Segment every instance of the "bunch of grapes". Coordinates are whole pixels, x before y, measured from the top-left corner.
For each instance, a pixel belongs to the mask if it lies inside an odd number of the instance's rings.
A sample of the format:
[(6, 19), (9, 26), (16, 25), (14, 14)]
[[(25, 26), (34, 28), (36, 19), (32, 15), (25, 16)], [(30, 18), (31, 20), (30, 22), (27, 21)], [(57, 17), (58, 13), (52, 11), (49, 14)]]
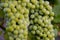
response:
[(29, 18), (30, 24), (28, 28), (29, 34), (28, 33), (29, 38), (27, 39), (32, 40), (55, 40), (54, 35), (54, 31), (52, 23), (51, 23), (54, 18), (54, 12), (52, 12), (52, 7), (50, 6), (48, 1), (40, 0), (31, 0), (29, 4), (28, 3), (28, 8), (30, 8), (29, 11), (30, 9), (29, 13), (30, 11), (29, 16)]
[(54, 12), (52, 12), (52, 7), (50, 6), (48, 1), (40, 0), (5, 0), (7, 1), (3, 0), (5, 1), (1, 0), (0, 7), (2, 7), (2, 11), (6, 14), (5, 15), (4, 17), (6, 22), (6, 26), (5, 39), (8, 40), (55, 40), (54, 35), (55, 37), (54, 33), (53, 24), (52, 26), (52, 21), (54, 18)]
[(28, 16), (29, 12), (29, 11), (26, 7), (26, 5), (27, 1), (21, 0), (17, 1), (13, 0), (15, 1), (2, 2), (0, 5), (3, 9), (2, 11), (5, 13), (5, 17), (4, 17), (6, 22), (6, 26), (5, 39), (8, 40), (27, 40), (28, 31), (28, 27), (27, 27), (29, 24), (29, 14)]

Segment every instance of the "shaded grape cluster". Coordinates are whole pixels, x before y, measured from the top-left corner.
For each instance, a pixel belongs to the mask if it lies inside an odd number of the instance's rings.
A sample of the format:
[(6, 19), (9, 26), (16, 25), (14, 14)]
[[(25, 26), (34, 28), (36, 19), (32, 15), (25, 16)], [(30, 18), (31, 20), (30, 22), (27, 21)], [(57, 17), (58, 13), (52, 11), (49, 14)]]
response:
[[(52, 21), (54, 18), (54, 12), (52, 12), (52, 7), (50, 6), (48, 1), (40, 0), (31, 0), (29, 5), (30, 9), (29, 13), (30, 11), (29, 16), (29, 18), (30, 24), (28, 28), (29, 34), (28, 33), (29, 37), (28, 39), (33, 40), (55, 40), (54, 35), (55, 37), (54, 33), (53, 24), (52, 26)], [(31, 6), (31, 7), (30, 8), (30, 6)]]

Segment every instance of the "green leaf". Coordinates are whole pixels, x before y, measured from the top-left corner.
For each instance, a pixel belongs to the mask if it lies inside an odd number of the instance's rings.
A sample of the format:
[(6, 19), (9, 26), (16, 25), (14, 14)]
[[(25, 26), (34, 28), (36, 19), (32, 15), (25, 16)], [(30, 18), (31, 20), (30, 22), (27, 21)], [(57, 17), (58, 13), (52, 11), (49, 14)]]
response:
[(54, 22), (56, 23), (60, 23), (60, 5), (56, 5), (53, 9), (53, 10), (55, 13), (55, 17)]

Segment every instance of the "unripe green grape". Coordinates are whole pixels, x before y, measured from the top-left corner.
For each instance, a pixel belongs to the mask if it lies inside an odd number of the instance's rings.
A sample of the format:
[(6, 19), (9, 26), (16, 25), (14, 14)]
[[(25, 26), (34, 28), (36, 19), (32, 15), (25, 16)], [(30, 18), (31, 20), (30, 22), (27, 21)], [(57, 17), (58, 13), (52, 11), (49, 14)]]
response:
[(21, 4), (24, 8), (26, 5), (26, 3), (21, 3)]
[(23, 8), (22, 8), (20, 11), (22, 15), (25, 11)]
[(41, 24), (43, 22), (41, 18), (39, 21), (38, 19), (38, 24)]
[(11, 11), (11, 9), (9, 8), (4, 8), (4, 12), (10, 13)]
[(36, 36), (36, 39), (39, 40), (40, 40), (40, 37)]
[(35, 34), (35, 31), (31, 31), (32, 34)]
[(49, 5), (49, 2), (47, 1), (44, 2), (45, 5)]
[(39, 8), (42, 9), (45, 7), (42, 5), (40, 5)]
[(35, 16), (39, 16), (38, 13), (39, 12), (35, 12), (34, 16), (35, 14)]
[(27, 9), (25, 9), (25, 14), (29, 14), (29, 10)]
[(45, 34), (43, 34), (43, 37), (47, 37), (47, 35)]
[(19, 33), (23, 33), (24, 32), (23, 29), (20, 29)]
[(25, 37), (28, 33), (27, 34), (28, 31), (27, 30), (23, 32), (23, 34)]
[(50, 14), (49, 11), (46, 11), (45, 14), (48, 15)]
[(31, 13), (34, 13), (34, 10), (32, 8)]
[(29, 16), (32, 18), (33, 18), (36, 16), (34, 15)]
[(47, 32), (49, 30), (46, 28), (44, 28), (44, 32)]
[(23, 19), (25, 17), (22, 15), (20, 15), (20, 19)]
[(17, 25), (15, 29), (18, 30), (21, 28), (18, 26)]
[(14, 32), (12, 32), (16, 35), (18, 35), (18, 30), (14, 30)]
[(39, 36), (43, 36), (43, 34), (44, 33), (40, 32)]
[(37, 0), (32, 0), (30, 1), (34, 4), (37, 4)]
[(53, 27), (53, 25), (48, 25), (48, 29), (52, 29)]
[(19, 12), (15, 14), (15, 17), (19, 18), (20, 17), (20, 13)]
[(32, 4), (33, 3), (27, 3), (27, 7), (30, 8), (31, 8)]
[(24, 3), (31, 1), (29, 0), (22, 0), (22, 2), (26, 2)]
[(50, 17), (50, 20), (53, 20), (54, 18), (55, 17)]
[(7, 31), (11, 31), (11, 32), (15, 30), (11, 27), (6, 28)]
[(6, 15), (10, 17), (13, 16), (13, 13), (11, 12)]
[(31, 5), (31, 8), (34, 9), (35, 9), (35, 5)]
[(22, 40), (20, 38), (16, 38), (16, 40)]
[(20, 34), (19, 37), (20, 39), (24, 38), (23, 34)]
[(21, 5), (17, 5), (16, 8), (16, 9), (20, 11), (22, 9)]
[(49, 34), (48, 37), (50, 38), (54, 37), (53, 36)]
[(39, 3), (42, 4), (45, 2), (43, 0), (39, 0)]
[(44, 8), (41, 10), (44, 14), (46, 11), (46, 9)]
[(14, 40), (14, 38), (10, 36), (9, 35), (9, 40)]
[(52, 10), (52, 7), (48, 5), (47, 6), (46, 8), (50, 11)]
[(16, 24), (15, 20), (13, 20), (12, 19), (11, 24)]
[(50, 39), (53, 40), (55, 40), (55, 38)]
[(33, 30), (37, 30), (37, 26), (33, 26)]
[(52, 12), (51, 11), (50, 16), (54, 16), (54, 12)]
[(38, 20), (36, 17), (34, 20), (35, 24)]
[(16, 1), (18, 2), (19, 5), (21, 2), (21, 0)]
[(13, 4), (16, 5), (18, 4), (17, 1), (13, 1)]
[(36, 8), (39, 8), (40, 7), (37, 3), (36, 6)]
[(49, 38), (45, 38), (45, 40), (51, 40)]
[(12, 11), (14, 13), (18, 12), (17, 11), (16, 8), (13, 8)]
[(4, 3), (3, 7), (8, 7), (8, 3)]
[(39, 34), (40, 34), (40, 30), (36, 30), (36, 33)]

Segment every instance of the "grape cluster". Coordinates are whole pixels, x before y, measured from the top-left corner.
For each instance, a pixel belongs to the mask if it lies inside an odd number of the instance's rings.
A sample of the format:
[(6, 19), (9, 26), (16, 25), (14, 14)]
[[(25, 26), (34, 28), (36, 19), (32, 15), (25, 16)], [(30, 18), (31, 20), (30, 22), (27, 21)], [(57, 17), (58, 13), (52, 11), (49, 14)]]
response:
[(0, 7), (4, 8), (3, 9), (3, 11), (5, 14), (6, 25), (6, 29), (5, 36), (6, 40), (55, 40), (54, 35), (55, 37), (54, 33), (53, 24), (52, 26), (52, 21), (54, 18), (54, 12), (52, 12), (52, 7), (50, 6), (48, 1), (40, 0), (7, 0), (5, 1), (1, 0)]
[(29, 12), (29, 11), (26, 7), (27, 0), (26, 2), (26, 0), (24, 1), (25, 0), (19, 1), (21, 0), (17, 1), (13, 0), (15, 1), (2, 2), (0, 6), (3, 8), (3, 12), (5, 13), (6, 27), (5, 39), (8, 40), (27, 40), (28, 30), (27, 26), (29, 25), (29, 14), (28, 16)]
[(30, 8), (30, 12), (29, 10), (30, 14), (29, 12), (29, 18), (30, 24), (28, 28), (29, 34), (28, 33), (29, 37), (28, 39), (31, 40), (55, 40), (54, 35), (54, 31), (52, 23), (51, 23), (54, 18), (53, 15), (54, 17), (54, 12), (52, 12), (52, 7), (50, 6), (48, 1), (40, 0), (31, 0), (29, 4), (28, 3), (28, 8)]

